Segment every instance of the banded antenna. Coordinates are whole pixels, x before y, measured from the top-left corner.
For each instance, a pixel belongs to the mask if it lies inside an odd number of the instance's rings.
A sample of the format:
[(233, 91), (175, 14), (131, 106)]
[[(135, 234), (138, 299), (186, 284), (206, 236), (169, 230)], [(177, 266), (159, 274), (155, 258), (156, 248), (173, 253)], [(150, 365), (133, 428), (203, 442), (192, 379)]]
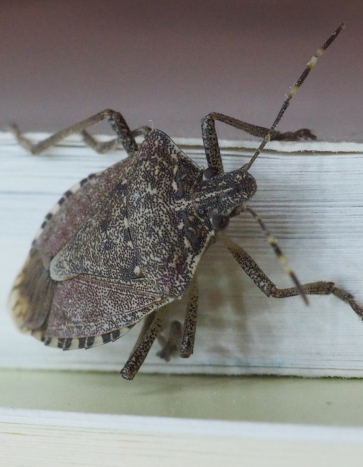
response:
[(251, 159), (249, 163), (244, 166), (244, 170), (248, 171), (261, 152), (265, 146), (270, 140), (271, 136), (271, 132), (274, 131), (288, 107), (293, 97), (295, 96), (302, 84), (316, 64), (319, 57), (323, 54), (344, 28), (344, 22), (341, 22), (340, 24), (323, 45), (317, 51), (311, 58), (308, 63), (306, 67), (294, 85), (291, 89), (280, 110), (268, 133), (266, 135), (260, 145)]

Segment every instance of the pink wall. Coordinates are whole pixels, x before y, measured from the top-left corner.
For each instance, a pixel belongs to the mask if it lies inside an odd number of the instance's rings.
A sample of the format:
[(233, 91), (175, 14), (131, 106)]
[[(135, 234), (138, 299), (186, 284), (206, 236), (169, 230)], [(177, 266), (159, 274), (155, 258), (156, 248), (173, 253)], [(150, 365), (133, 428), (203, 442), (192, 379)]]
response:
[[(120, 110), (133, 127), (147, 124), (152, 118), (154, 126), (163, 129), (172, 136), (199, 137), (199, 120), (210, 111), (219, 111), (250, 122), (265, 125), (271, 124), (288, 89), (294, 82), (310, 57), (342, 20), (346, 21), (346, 29), (320, 62), (289, 109), (280, 126), (282, 130), (310, 127), (323, 139), (363, 140), (362, 118), (363, 114), (363, 2), (356, 0), (320, 2), (316, 1), (230, 1), (205, 0), (197, 1), (99, 0), (25, 1), (0, 2), (0, 128), (15, 119), (24, 130), (55, 130), (79, 120), (107, 107)], [(240, 137), (238, 133), (225, 129), (219, 133), (223, 137)]]

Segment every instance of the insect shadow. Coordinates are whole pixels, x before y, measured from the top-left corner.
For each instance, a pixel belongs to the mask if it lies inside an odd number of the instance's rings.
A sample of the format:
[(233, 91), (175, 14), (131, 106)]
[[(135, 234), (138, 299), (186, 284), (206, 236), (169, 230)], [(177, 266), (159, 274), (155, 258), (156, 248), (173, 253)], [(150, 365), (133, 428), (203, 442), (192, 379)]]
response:
[[(284, 298), (300, 294), (306, 303), (310, 294), (326, 295), (331, 294), (350, 305), (359, 316), (363, 317), (363, 309), (348, 292), (336, 286), (333, 282), (321, 281), (301, 285), (282, 252), (260, 217), (248, 204), (257, 190), (257, 183), (249, 171), (261, 151), (270, 140), (284, 140), (317, 139), (308, 128), (283, 134), (275, 129), (291, 100), (322, 54), (343, 29), (343, 22), (310, 60), (284, 102), (271, 128), (256, 126), (216, 112), (208, 114), (201, 123), (207, 168), (199, 167), (177, 147), (170, 137), (160, 130), (143, 127), (131, 130), (120, 112), (108, 109), (34, 144), (22, 134), (16, 124), (11, 127), (20, 145), (33, 154), (39, 154), (73, 133), (81, 133), (86, 144), (101, 154), (107, 152), (121, 144), (128, 154), (127, 158), (102, 172), (89, 175), (67, 191), (47, 215), (32, 244), (31, 250), (23, 268), (16, 280), (10, 296), (10, 305), (18, 327), (48, 345), (66, 350), (91, 347), (116, 340), (143, 319), (142, 331), (120, 375), (127, 379), (133, 379), (146, 357), (162, 326), (169, 303), (187, 294), (186, 314), (183, 326), (174, 321), (169, 337), (164, 337), (161, 357), (167, 360), (177, 348), (182, 358), (188, 358), (193, 352), (197, 319), (198, 297), (197, 274), (198, 263), (208, 248), (218, 240), (227, 248), (239, 265), (267, 297)], [(230, 219), (246, 211), (256, 220), (286, 271), (294, 283), (294, 287), (279, 289), (267, 276), (246, 251), (224, 233)], [(250, 161), (239, 169), (225, 174), (215, 127), (216, 120), (263, 139)], [(109, 142), (99, 142), (87, 132), (87, 127), (108, 119), (117, 137)], [(141, 134), (144, 138), (138, 147), (135, 138)]]

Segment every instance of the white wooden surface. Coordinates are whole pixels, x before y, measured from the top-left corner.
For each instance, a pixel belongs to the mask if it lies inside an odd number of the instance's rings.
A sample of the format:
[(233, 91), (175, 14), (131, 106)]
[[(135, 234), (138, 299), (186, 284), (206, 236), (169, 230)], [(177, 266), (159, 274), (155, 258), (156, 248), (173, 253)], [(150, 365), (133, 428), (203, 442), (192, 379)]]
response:
[(228, 466), (330, 466), (361, 466), (363, 450), (363, 412), (356, 409), (362, 406), (362, 383), (360, 379), (326, 378), (256, 377), (231, 377), (172, 375), (139, 375), (131, 383), (112, 373), (17, 370), (0, 370), (0, 465), (20, 466), (47, 465), (76, 465), (99, 466), (101, 458), (107, 458), (107, 466), (126, 465), (158, 466), (169, 465), (213, 466), (228, 461)]
[[(306, 308), (299, 297), (282, 300), (267, 299), (244, 274), (228, 253), (218, 244), (209, 250), (200, 267), (200, 312), (195, 353), (188, 361), (176, 358), (167, 364), (156, 357), (156, 344), (142, 369), (146, 372), (321, 375), (363, 376), (363, 325), (351, 309), (334, 297), (312, 297), (310, 306)], [(251, 204), (262, 217), (286, 254), (301, 281), (332, 280), (352, 293), (363, 304), (363, 248), (361, 238), (363, 230), (363, 145), (349, 143), (271, 143), (270, 150), (261, 155), (251, 171), (259, 185), (259, 190)], [(74, 141), (50, 151), (48, 155), (32, 157), (17, 146), (10, 135), (2, 134), (0, 142), (0, 167), (1, 171), (0, 194), (0, 368), (35, 368), (119, 370), (131, 349), (138, 330), (133, 330), (117, 342), (88, 351), (63, 352), (42, 346), (39, 342), (17, 332), (6, 309), (6, 301), (12, 282), (26, 257), (32, 238), (46, 213), (68, 187), (86, 175), (111, 165), (124, 155), (121, 150), (105, 157), (94, 154)], [(280, 286), (290, 285), (258, 227), (249, 216), (244, 215), (232, 221), (228, 233), (251, 254), (269, 276)], [(245, 143), (240, 150), (228, 148), (224, 150), (226, 171), (240, 166), (248, 160), (256, 143)], [(185, 151), (199, 163), (205, 164), (200, 147), (194, 145)], [(170, 314), (171, 319), (183, 316), (183, 302), (177, 302)]]
[[(229, 466), (240, 466), (245, 464), (251, 467), (264, 466), (274, 467), (295, 466), (360, 466), (363, 453), (363, 430), (359, 428), (341, 428), (228, 422), (103, 415), (0, 409), (0, 460), (3, 465), (9, 465), (9, 458), (13, 467), (22, 466), (37, 466), (41, 463), (57, 466), (72, 465), (81, 465), (98, 466), (103, 459), (107, 459), (107, 465), (177, 466), (196, 465), (213, 467), (225, 463)], [(28, 455), (36, 449), (36, 455)]]

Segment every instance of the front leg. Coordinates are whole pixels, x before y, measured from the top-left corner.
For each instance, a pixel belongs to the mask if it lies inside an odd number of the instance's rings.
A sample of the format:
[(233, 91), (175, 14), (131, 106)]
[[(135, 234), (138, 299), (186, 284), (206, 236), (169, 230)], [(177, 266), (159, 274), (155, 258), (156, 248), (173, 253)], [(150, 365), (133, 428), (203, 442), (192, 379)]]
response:
[(282, 133), (279, 131), (248, 123), (219, 113), (213, 112), (204, 117), (201, 122), (203, 143), (204, 145), (208, 166), (220, 173), (224, 172), (222, 160), (215, 125), (215, 121), (219, 121), (226, 124), (246, 132), (252, 135), (262, 139), (270, 132), (270, 140), (297, 141), (303, 139), (307, 139), (316, 140), (316, 136), (308, 129), (301, 129), (294, 132), (290, 132)]
[[(241, 267), (263, 293), (268, 297), (283, 298), (299, 295), (299, 291), (297, 287), (281, 289), (277, 288), (276, 286), (261, 269), (257, 264), (245, 250), (234, 242), (225, 234), (220, 234), (220, 238), (223, 243), (231, 253)], [(307, 295), (334, 295), (346, 303), (349, 304), (359, 317), (363, 318), (363, 307), (356, 302), (351, 294), (335, 285), (334, 282), (322, 281), (315, 282), (301, 285)]]

